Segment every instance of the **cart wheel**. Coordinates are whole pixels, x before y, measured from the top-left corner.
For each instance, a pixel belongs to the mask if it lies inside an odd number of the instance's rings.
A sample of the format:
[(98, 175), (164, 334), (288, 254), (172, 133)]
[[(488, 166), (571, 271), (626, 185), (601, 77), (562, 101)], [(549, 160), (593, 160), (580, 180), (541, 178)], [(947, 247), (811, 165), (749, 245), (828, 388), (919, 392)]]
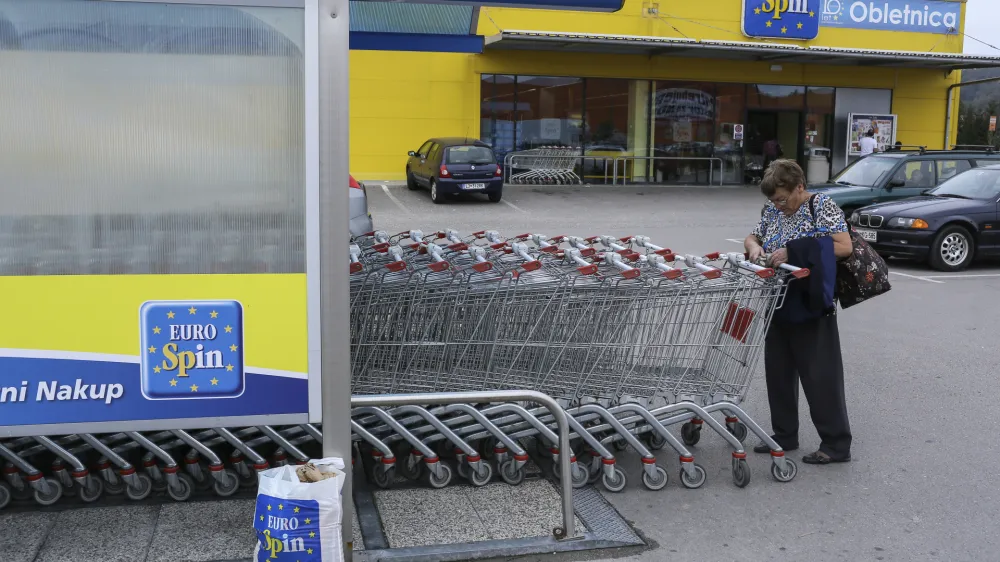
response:
[(176, 489), (172, 486), (168, 485), (166, 491), (170, 498), (176, 501), (181, 502), (187, 501), (191, 496), (194, 490), (194, 480), (190, 475), (183, 473), (177, 473), (178, 483)]
[(206, 463), (204, 462), (199, 462), (198, 465), (200, 468), (198, 477), (187, 474), (191, 477), (196, 489), (200, 491), (206, 491), (213, 488), (215, 481), (210, 472)]
[(508, 484), (514, 486), (520, 485), (525, 480), (526, 474), (525, 467), (517, 468), (515, 460), (507, 460), (500, 468), (499, 472), (502, 480)]
[(606, 474), (603, 475), (602, 483), (606, 490), (616, 493), (624, 490), (627, 484), (627, 478), (625, 473), (619, 468), (615, 467), (611, 477)]
[(748, 434), (748, 429), (745, 424), (741, 422), (738, 422), (728, 429), (740, 442), (744, 442)]
[(442, 472), (442, 476), (438, 477), (432, 470), (428, 469), (428, 483), (432, 488), (439, 489), (446, 487), (451, 482), (453, 474), (450, 467), (441, 461), (440, 468)]
[[(687, 472), (682, 467), (680, 471), (680, 479), (683, 486), (689, 489), (697, 489), (704, 485), (707, 478), (707, 474), (703, 467), (697, 464), (694, 464), (695, 476), (689, 476)], [(749, 476), (749, 468), (747, 468), (747, 473)]]
[[(572, 481), (572, 486), (575, 488), (580, 488), (588, 484), (590, 476), (589, 469), (585, 466), (579, 463), (576, 463), (571, 470), (573, 470)], [(553, 462), (553, 475), (557, 480), (561, 480), (560, 466), (560, 462)]]
[(115, 496), (123, 494), (128, 487), (120, 476), (115, 476), (115, 482), (105, 480), (103, 481), (104, 491), (106, 494)]
[(465, 461), (456, 464), (456, 469), (458, 476), (468, 481), (470, 478), (471, 469)]
[(89, 483), (86, 487), (81, 487), (79, 491), (79, 498), (86, 503), (91, 503), (99, 499), (104, 491), (104, 487), (101, 480), (92, 476), (88, 479)]
[(152, 488), (154, 492), (164, 492), (167, 488), (167, 484), (166, 479), (161, 471), (161, 476), (157, 479), (153, 479), (150, 476), (152, 483)]
[(681, 432), (684, 443), (689, 446), (694, 446), (700, 441), (701, 433), (701, 426), (688, 422), (682, 425), (682, 430)]
[(27, 500), (33, 497), (33, 490), (27, 483), (22, 480), (23, 484), (23, 487), (19, 489), (14, 486), (10, 486), (11, 493), (14, 500), (22, 501)]
[(492, 479), (493, 473), (492, 466), (486, 462), (480, 462), (480, 470), (476, 471), (469, 467), (469, 472), (471, 483), (478, 488), (489, 484)]
[(736, 486), (743, 488), (747, 486), (751, 479), (751, 471), (746, 459), (737, 459), (733, 465), (733, 479)]
[(138, 487), (134, 488), (126, 486), (125, 492), (127, 499), (134, 501), (141, 501), (147, 498), (153, 490), (153, 484), (151, 478), (145, 474), (138, 474), (137, 477), (139, 482)]
[(536, 451), (538, 455), (544, 458), (549, 458), (552, 456), (551, 451), (548, 445), (544, 442), (542, 440), (536, 439), (535, 442)]
[(395, 465), (393, 465), (384, 470), (376, 465), (372, 471), (372, 480), (377, 487), (383, 489), (389, 489), (395, 481), (396, 470)]
[(37, 504), (44, 506), (54, 505), (63, 495), (63, 488), (61, 484), (58, 480), (51, 478), (45, 478), (44, 480), (49, 487), (49, 492), (46, 494), (38, 490), (34, 490), (34, 499)]
[(238, 477), (235, 472), (229, 469), (223, 469), (222, 474), (224, 475), (222, 480), (217, 480), (213, 477), (214, 482), (213, 489), (216, 495), (220, 497), (228, 497), (234, 494), (239, 488), (240, 482)]
[(667, 442), (665, 437), (654, 431), (650, 433), (649, 432), (646, 442), (648, 446), (651, 450), (656, 451), (661, 450), (665, 446)]
[(247, 476), (238, 476), (240, 480), (240, 487), (247, 489), (257, 488), (259, 482), (257, 472), (255, 469), (251, 468)]
[(403, 457), (398, 457), (402, 462), (397, 463), (399, 466), (400, 474), (411, 481), (415, 481), (421, 476), (422, 466), (422, 461), (417, 460), (407, 453)]
[(8, 484), (4, 482), (0, 482), (0, 510), (6, 507), (11, 502), (12, 498), (11, 488)]
[(612, 446), (617, 452), (621, 452), (625, 451), (628, 447), (628, 443), (623, 439), (617, 439), (612, 442)]
[(772, 463), (771, 470), (772, 475), (777, 481), (786, 483), (792, 481), (795, 477), (797, 473), (797, 465), (792, 459), (785, 457), (786, 467), (786, 471), (781, 471), (777, 464)]
[(665, 470), (659, 466), (655, 466), (654, 471), (655, 476), (651, 477), (647, 472), (643, 471), (642, 476), (642, 484), (650, 490), (655, 491), (661, 490), (667, 485), (669, 478)]
[(601, 479), (603, 472), (601, 467), (603, 466), (603, 462), (599, 462), (596, 466), (591, 466), (588, 470), (589, 474), (588, 483), (592, 485), (597, 483)]

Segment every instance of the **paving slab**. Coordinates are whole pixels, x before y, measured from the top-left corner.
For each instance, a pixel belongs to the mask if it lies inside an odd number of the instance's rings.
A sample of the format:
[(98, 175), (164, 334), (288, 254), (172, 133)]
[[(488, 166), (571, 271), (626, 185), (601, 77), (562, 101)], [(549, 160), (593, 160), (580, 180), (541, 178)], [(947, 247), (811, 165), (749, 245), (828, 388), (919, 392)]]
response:
[[(550, 536), (554, 528), (562, 525), (562, 517), (560, 497), (554, 486), (548, 480), (539, 479), (525, 481), (517, 486), (511, 486), (501, 483), (494, 483), (481, 488), (464, 488), (466, 501), (476, 512), (479, 518), (485, 525), (491, 539), (512, 539)], [(575, 524), (578, 531), (584, 527), (578, 518)]]
[(35, 560), (50, 530), (58, 518), (59, 514), (50, 512), (34, 513), (23, 513), (0, 514), (0, 550), (3, 554), (3, 562), (31, 562)]
[(99, 559), (103, 562), (129, 562), (144, 560), (155, 530), (161, 506), (128, 506), (71, 510), (58, 513), (44, 542), (35, 559), (36, 562), (74, 562), (85, 558)]
[(252, 525), (255, 500), (247, 499), (179, 504), (169, 504), (162, 506), (146, 562), (208, 562), (220, 560), (236, 560), (252, 558), (256, 538)]

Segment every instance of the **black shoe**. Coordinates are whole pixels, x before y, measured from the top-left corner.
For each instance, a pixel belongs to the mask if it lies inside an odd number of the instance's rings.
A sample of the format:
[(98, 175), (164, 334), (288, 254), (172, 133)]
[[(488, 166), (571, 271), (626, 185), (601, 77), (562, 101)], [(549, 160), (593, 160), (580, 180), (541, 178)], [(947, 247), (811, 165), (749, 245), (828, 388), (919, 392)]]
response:
[(849, 454), (840, 458), (833, 458), (821, 451), (817, 451), (803, 457), (802, 461), (807, 464), (812, 464), (823, 465), (833, 463), (845, 463), (851, 461), (851, 457)]
[[(762, 454), (767, 454), (771, 452), (771, 450), (769, 446), (763, 443), (761, 443), (754, 447), (753, 450), (755, 453)], [(797, 445), (793, 447), (782, 447), (782, 450), (786, 452), (790, 451), (794, 451), (798, 449)]]

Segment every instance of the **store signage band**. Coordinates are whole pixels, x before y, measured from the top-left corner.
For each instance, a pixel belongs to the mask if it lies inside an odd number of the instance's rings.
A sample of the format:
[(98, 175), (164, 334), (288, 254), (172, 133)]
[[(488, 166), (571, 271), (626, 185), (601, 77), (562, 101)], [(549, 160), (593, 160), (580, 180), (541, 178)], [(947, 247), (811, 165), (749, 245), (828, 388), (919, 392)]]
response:
[(943, 34), (956, 33), (961, 19), (961, 3), (937, 0), (928, 0), (917, 2), (910, 0), (822, 0), (823, 4), (820, 20), (821, 25), (825, 27), (838, 27), (858, 29), (900, 31)]
[(820, 16), (819, 9), (820, 0), (743, 0), (741, 24), (743, 33), (749, 37), (800, 40), (805, 41), (814, 39), (818, 36)]

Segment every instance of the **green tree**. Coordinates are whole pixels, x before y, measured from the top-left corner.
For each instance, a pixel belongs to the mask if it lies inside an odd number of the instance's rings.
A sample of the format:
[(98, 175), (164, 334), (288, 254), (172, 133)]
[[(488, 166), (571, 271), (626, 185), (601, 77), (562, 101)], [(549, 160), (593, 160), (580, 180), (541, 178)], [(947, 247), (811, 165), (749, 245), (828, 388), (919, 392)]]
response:
[(1000, 117), (1000, 100), (992, 100), (986, 103), (960, 103), (957, 144), (964, 145), (992, 146), (1000, 148), (1000, 136), (995, 132), (989, 132), (989, 123), (991, 115)]

